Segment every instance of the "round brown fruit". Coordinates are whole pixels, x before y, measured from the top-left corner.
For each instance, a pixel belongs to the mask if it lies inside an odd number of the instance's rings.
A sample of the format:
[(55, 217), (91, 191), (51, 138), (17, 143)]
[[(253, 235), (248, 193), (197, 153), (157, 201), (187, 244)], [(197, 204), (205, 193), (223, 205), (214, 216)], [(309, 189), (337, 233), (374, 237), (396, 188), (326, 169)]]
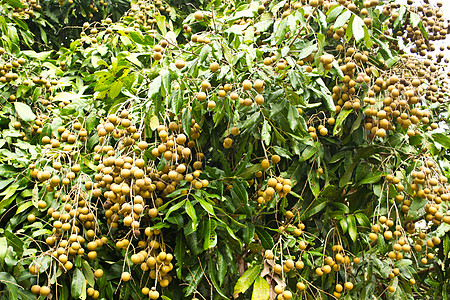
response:
[(195, 20), (200, 21), (203, 19), (203, 13), (199, 11), (196, 11), (194, 14), (194, 16)]

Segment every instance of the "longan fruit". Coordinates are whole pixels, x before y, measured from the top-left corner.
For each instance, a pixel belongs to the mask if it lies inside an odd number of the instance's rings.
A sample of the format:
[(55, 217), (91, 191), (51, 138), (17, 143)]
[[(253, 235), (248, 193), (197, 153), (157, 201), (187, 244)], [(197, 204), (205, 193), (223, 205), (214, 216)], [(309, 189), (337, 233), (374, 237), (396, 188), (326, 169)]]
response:
[(263, 159), (261, 162), (261, 166), (264, 170), (269, 168), (270, 167), (270, 163), (268, 159)]
[(123, 272), (121, 275), (121, 279), (126, 282), (130, 280), (131, 278), (131, 274), (128, 272)]
[(196, 11), (194, 14), (194, 16), (195, 20), (200, 21), (203, 19), (203, 13), (199, 11)]

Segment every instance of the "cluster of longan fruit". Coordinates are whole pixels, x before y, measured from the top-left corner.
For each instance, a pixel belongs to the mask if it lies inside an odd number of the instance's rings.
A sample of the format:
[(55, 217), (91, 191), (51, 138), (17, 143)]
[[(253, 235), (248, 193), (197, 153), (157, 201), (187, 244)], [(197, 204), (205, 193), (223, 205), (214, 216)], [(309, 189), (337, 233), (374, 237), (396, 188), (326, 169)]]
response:
[[(3, 58), (0, 67), (0, 83), (4, 83), (13, 81), (17, 80), (20, 76), (15, 72), (22, 66), (26, 64), (26, 59), (22, 57), (16, 59), (10, 54), (6, 52), (4, 48), (0, 47), (0, 57)], [(11, 94), (8, 100), (11, 101), (15, 101), (17, 96)]]
[(341, 45), (337, 45), (337, 50), (344, 54), (344, 58), (338, 58), (337, 60), (340, 69), (343, 73), (345, 78), (341, 79), (341, 84), (335, 85), (332, 90), (332, 97), (336, 104), (336, 113), (339, 113), (341, 109), (352, 109), (356, 111), (360, 109), (361, 105), (360, 97), (358, 94), (360, 86), (369, 84), (371, 80), (370, 74), (372, 74), (372, 68), (368, 67), (364, 68), (364, 65), (368, 63), (369, 51), (360, 52), (352, 47), (348, 47), (344, 52), (344, 47)]
[[(41, 255), (51, 255), (52, 258), (64, 272), (70, 271), (74, 266), (74, 261), (76, 257), (86, 255), (89, 260), (95, 260), (97, 257), (97, 249), (107, 242), (107, 237), (98, 238), (96, 233), (98, 230), (98, 225), (95, 214), (96, 213), (94, 205), (90, 202), (89, 195), (74, 185), (69, 193), (63, 195), (59, 192), (55, 194), (55, 198), (61, 200), (62, 204), (56, 207), (51, 207), (46, 211), (49, 217), (52, 225), (52, 235), (48, 236), (45, 241), (50, 248), (50, 252), (45, 252)], [(47, 296), (50, 292), (50, 287), (36, 284), (31, 289), (32, 293)], [(29, 270), (32, 275), (38, 275), (40, 272), (40, 267), (38, 261), (34, 261), (29, 265)], [(91, 287), (88, 294), (94, 298), (99, 298), (99, 292), (95, 290)], [(39, 199), (38, 204), (38, 209), (45, 209), (47, 205), (45, 201)], [(94, 273), (95, 278), (99, 278), (103, 276), (103, 269), (97, 269)], [(27, 218), (29, 222), (34, 222), (36, 217), (30, 213)]]
[(31, 0), (27, 1), (20, 1), (21, 4), (25, 6), (26, 7), (19, 7), (15, 5), (12, 8), (12, 12), (13, 10), (12, 16), (13, 18), (26, 19), (34, 18), (35, 16), (35, 10), (41, 10), (41, 5), (36, 1), (38, 0)]

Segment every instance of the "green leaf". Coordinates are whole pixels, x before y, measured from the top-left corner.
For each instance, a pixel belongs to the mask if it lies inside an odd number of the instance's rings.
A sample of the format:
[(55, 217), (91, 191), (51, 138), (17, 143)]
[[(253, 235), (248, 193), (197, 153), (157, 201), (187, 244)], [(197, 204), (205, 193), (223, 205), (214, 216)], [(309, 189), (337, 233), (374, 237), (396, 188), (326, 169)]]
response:
[(256, 226), (255, 229), (255, 231), (258, 237), (259, 238), (264, 249), (272, 249), (274, 246), (274, 242), (272, 237), (264, 228), (260, 226)]
[[(221, 289), (219, 284), (217, 282), (217, 278), (216, 280), (217, 275), (216, 268), (214, 264), (211, 255), (210, 257), (208, 266), (208, 270), (210, 274), (210, 277), (214, 287), (220, 296), (226, 299), (229, 299), (224, 293)], [(217, 252), (217, 255), (221, 257), (220, 253)]]
[(348, 229), (348, 222), (347, 224), (346, 218), (342, 218), (340, 221), (340, 223), (342, 230), (342, 231), (344, 235), (347, 231)]
[(89, 264), (86, 260), (83, 259), (81, 263), (84, 276), (86, 279), (89, 286), (94, 287), (95, 285), (94, 273), (93, 272)]
[(217, 234), (215, 231), (217, 225), (216, 221), (212, 219), (208, 219), (208, 221), (206, 223), (205, 233), (204, 248), (203, 246), (204, 250), (206, 250), (215, 247), (217, 244)]
[(394, 30), (396, 28), (397, 28), (404, 19), (405, 14), (407, 10), (405, 5), (401, 5), (400, 9), (398, 11), (398, 16), (394, 22), (393, 25)]
[(334, 21), (341, 13), (344, 9), (345, 7), (342, 5), (336, 5), (335, 7), (327, 11), (327, 18), (326, 20), (328, 23)]
[(152, 115), (150, 118), (150, 128), (152, 131), (156, 130), (159, 125), (159, 119), (156, 115)]
[(73, 276), (71, 286), (71, 294), (73, 298), (78, 299), (82, 294), (84, 288), (85, 290), (85, 279), (81, 270), (77, 268), (74, 269)]
[(194, 291), (197, 286), (197, 285), (203, 277), (204, 275), (203, 268), (199, 265), (201, 264), (197, 264), (193, 267), (188, 269), (188, 272), (184, 279), (185, 282), (189, 283), (188, 287), (184, 289), (186, 297), (190, 295)]
[(14, 102), (14, 106), (17, 113), (20, 118), (24, 121), (28, 122), (33, 121), (36, 117), (36, 116), (28, 105), (24, 103), (20, 102)]
[(442, 133), (434, 133), (433, 135), (432, 133), (433, 140), (438, 143), (444, 147), (448, 149), (450, 149), (450, 137)]
[(8, 245), (6, 237), (1, 237), (0, 240), (0, 266), (3, 263), (7, 253), (8, 247)]
[(187, 106), (184, 110), (184, 111), (181, 118), (182, 126), (183, 129), (186, 134), (189, 135), (191, 127), (190, 128), (192, 118), (191, 115), (190, 108), (188, 107)]
[(324, 200), (326, 201), (321, 202), (321, 198), (317, 198), (319, 199), (314, 199), (313, 202), (309, 205), (301, 216), (301, 220), (305, 220), (309, 218), (318, 213), (324, 209), (325, 209), (328, 204), (328, 201)]
[(18, 237), (15, 234), (8, 230), (5, 230), (3, 234), (4, 236), (8, 241), (9, 246), (12, 246), (15, 252), (20, 256), (21, 256), (24, 250), (24, 242)]
[(204, 62), (209, 53), (211, 53), (212, 48), (208, 45), (204, 45), (206, 46), (203, 46), (200, 52), (199, 57), (199, 62), (202, 63)]
[(343, 110), (345, 109), (341, 110), (336, 120), (333, 130), (333, 135), (341, 135), (342, 133), (342, 125), (345, 120), (350, 113), (354, 111), (352, 109), (348, 110)]
[(317, 197), (319, 195), (320, 191), (320, 187), (316, 172), (310, 171), (308, 173), (308, 183), (311, 190), (314, 196), (315, 197)]
[(215, 216), (214, 208), (213, 205), (212, 205), (205, 200), (200, 197), (197, 197), (195, 194), (194, 197), (207, 212), (212, 215)]
[(240, 201), (246, 205), (248, 202), (248, 194), (246, 189), (243, 183), (239, 180), (235, 180), (233, 184), (233, 188), (232, 190), (238, 197)]
[(165, 219), (163, 220), (165, 220), (169, 217), (170, 213), (177, 210), (182, 207), (187, 200), (186, 199), (170, 207), (166, 214)]
[(155, 14), (154, 19), (155, 17), (156, 21), (158, 27), (161, 32), (162, 35), (165, 36), (167, 32), (166, 23), (166, 17), (164, 15), (160, 14)]
[[(155, 96), (160, 93), (161, 83), (162, 85), (161, 76), (158, 76), (150, 83), (148, 93), (148, 99), (154, 99)], [(152, 102), (150, 100), (147, 105), (151, 105)]]
[(422, 21), (419, 15), (413, 12), (410, 12), (410, 22), (412, 27), (415, 28), (420, 25), (418, 24), (422, 22)]
[(123, 86), (123, 82), (119, 79), (117, 80), (116, 80), (111, 84), (110, 89), (109, 97), (112, 99), (115, 99), (119, 94), (120, 93)]
[(363, 39), (365, 35), (364, 29), (365, 27), (364, 21), (358, 16), (355, 15), (352, 26), (353, 34), (357, 43)]
[(186, 200), (185, 203), (185, 208), (186, 212), (192, 220), (192, 225), (193, 223), (194, 230), (196, 230), (198, 224), (197, 220), (197, 216), (194, 208), (192, 204), (189, 200)]
[(367, 227), (367, 228), (370, 227), (370, 221), (368, 217), (363, 213), (358, 213), (356, 214), (355, 215), (356, 219), (360, 225), (360, 226)]
[(348, 230), (350, 238), (355, 242), (357, 237), (357, 233), (356, 220), (354, 215), (349, 215), (348, 217), (347, 215)]
[(311, 41), (305, 45), (307, 46), (303, 48), (302, 48), (299, 54), (298, 59), (302, 59), (307, 57), (313, 53), (313, 52), (317, 50), (317, 44), (313, 44), (313, 41)]
[(313, 146), (309, 145), (307, 146), (302, 153), (301, 158), (300, 156), (299, 161), (305, 161), (312, 157), (312, 156), (318, 152), (320, 147), (320, 143), (318, 142), (314, 142)]
[(290, 105), (289, 106), (288, 114), (287, 118), (289, 125), (290, 129), (294, 131), (298, 126), (299, 119), (300, 117), (298, 111), (294, 106)]
[(217, 258), (216, 263), (218, 271), (218, 278), (220, 287), (222, 285), (225, 278), (226, 274), (228, 270), (228, 266), (226, 261), (222, 253), (221, 252), (217, 252)]
[(348, 20), (349, 20), (352, 15), (351, 11), (350, 11), (346, 9), (345, 10), (339, 17), (338, 16), (334, 24), (334, 28), (337, 29), (338, 29), (345, 25)]
[(253, 283), (258, 276), (260, 272), (261, 268), (260, 265), (255, 265), (244, 272), (244, 273), (238, 280), (234, 288), (234, 294), (235, 296), (246, 291)]
[(287, 17), (280, 22), (278, 23), (278, 27), (276, 28), (274, 36), (275, 36), (276, 44), (279, 45), (285, 39), (287, 23)]
[(0, 272), (0, 283), (4, 284), (6, 287), (7, 292), (8, 290), (8, 299), (14, 300), (18, 300), (19, 285), (16, 282), (15, 278), (10, 274), (6, 272)]
[(268, 147), (270, 145), (271, 135), (270, 133), (271, 129), (271, 128), (266, 119), (264, 119), (264, 122), (262, 128), (261, 134), (261, 138)]
[(320, 88), (319, 94), (324, 98), (327, 109), (331, 112), (335, 112), (336, 110), (336, 108), (334, 102), (332, 98), (331, 93), (327, 86), (325, 84), (321, 77), (315, 80), (316, 81)]
[(268, 283), (263, 277), (259, 276), (258, 276), (255, 281), (253, 287), (253, 291), (251, 300), (268, 300), (270, 296), (270, 287)]

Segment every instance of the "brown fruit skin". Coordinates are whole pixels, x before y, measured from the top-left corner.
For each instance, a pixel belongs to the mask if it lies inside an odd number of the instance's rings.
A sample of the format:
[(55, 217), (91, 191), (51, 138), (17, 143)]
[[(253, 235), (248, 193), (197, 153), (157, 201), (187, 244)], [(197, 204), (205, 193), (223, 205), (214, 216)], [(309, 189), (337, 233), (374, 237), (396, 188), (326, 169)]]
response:
[(40, 292), (41, 287), (38, 285), (33, 285), (31, 288), (31, 292), (36, 295), (38, 295)]
[(181, 70), (182, 69), (184, 68), (186, 64), (184, 60), (177, 60), (175, 63), (176, 68)]
[(40, 295), (45, 297), (50, 294), (51, 291), (49, 287), (48, 286), (44, 286), (40, 288)]
[(199, 11), (196, 11), (194, 14), (194, 16), (195, 20), (200, 21), (203, 19), (203, 13)]
[(263, 161), (262, 159), (261, 165), (263, 169), (268, 169), (270, 167), (270, 163), (268, 159), (264, 159)]

